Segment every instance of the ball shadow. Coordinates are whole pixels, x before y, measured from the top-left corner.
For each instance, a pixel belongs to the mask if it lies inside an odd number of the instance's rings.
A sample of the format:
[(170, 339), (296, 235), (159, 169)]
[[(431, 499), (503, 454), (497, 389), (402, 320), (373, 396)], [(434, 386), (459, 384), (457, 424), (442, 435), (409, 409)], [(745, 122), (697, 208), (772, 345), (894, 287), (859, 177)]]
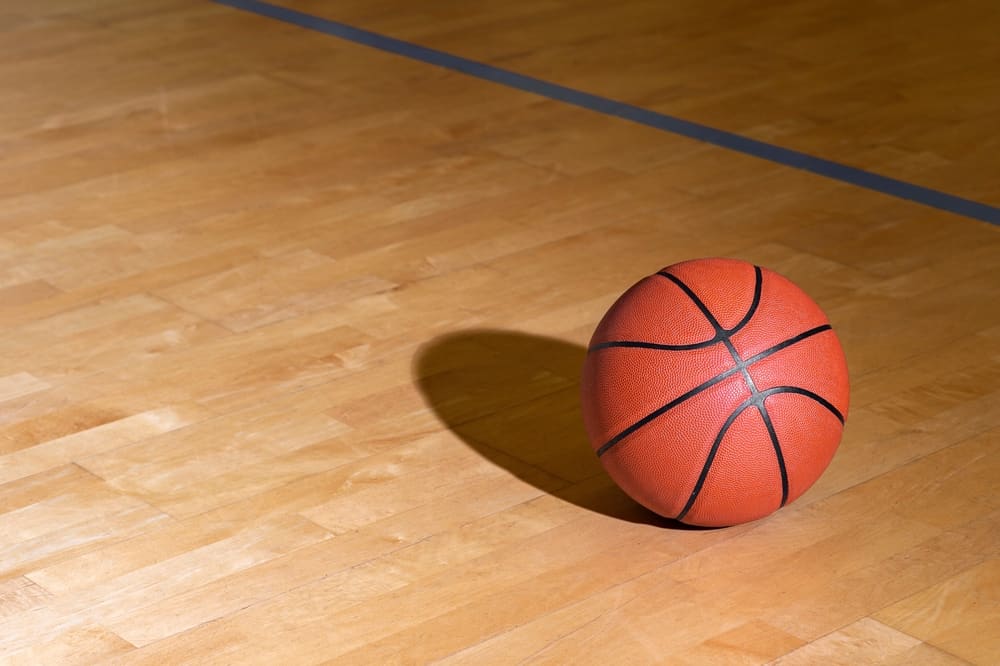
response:
[(556, 339), (502, 330), (482, 329), (450, 333), (422, 345), (414, 359), (413, 370), (418, 388), (441, 422), (484, 458), (543, 491), (591, 511), (627, 521), (680, 529), (699, 529), (656, 515), (629, 498), (606, 474), (592, 450), (582, 424), (579, 395), (579, 375), (586, 353), (584, 347)]

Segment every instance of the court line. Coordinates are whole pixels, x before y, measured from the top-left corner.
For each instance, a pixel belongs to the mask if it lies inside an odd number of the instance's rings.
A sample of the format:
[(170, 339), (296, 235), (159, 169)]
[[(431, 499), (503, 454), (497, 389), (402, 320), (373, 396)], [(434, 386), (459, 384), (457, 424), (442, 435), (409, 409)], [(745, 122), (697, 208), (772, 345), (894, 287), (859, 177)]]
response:
[(440, 51), (287, 8), (256, 0), (212, 0), (217, 3), (391, 53), (465, 74), (582, 108), (647, 126), (884, 194), (914, 202), (958, 215), (1000, 225), (1000, 208), (753, 139), (740, 135), (563, 86)]

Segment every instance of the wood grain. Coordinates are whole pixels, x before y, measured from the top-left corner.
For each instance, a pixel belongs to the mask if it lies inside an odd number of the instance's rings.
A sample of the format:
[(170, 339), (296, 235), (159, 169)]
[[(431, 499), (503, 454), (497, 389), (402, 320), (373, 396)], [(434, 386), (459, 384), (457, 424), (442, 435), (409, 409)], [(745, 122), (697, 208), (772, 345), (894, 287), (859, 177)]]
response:
[[(0, 9), (0, 155), (0, 622), (0, 662), (13, 664), (344, 663), (997, 664), (1000, 530), (1000, 234), (986, 224), (594, 113), (211, 3), (188, 0), (59, 0)], [(999, 206), (1000, 8), (987, 0), (905, 2), (593, 2), (423, 3), (288, 0), (285, 6)], [(845, 346), (854, 388), (845, 438), (830, 468), (804, 497), (765, 520), (721, 530), (692, 530), (644, 511), (612, 484), (589, 449), (580, 418), (579, 373), (589, 336), (608, 305), (636, 280), (682, 258), (724, 255), (746, 259), (789, 275), (826, 309)]]

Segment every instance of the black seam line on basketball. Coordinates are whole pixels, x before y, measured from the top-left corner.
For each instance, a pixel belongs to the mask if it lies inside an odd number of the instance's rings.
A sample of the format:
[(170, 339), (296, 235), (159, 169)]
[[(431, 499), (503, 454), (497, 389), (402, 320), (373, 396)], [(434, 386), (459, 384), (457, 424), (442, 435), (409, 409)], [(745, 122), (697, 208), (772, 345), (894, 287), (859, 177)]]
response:
[[(698, 478), (686, 504), (675, 519), (682, 520), (694, 505), (703, 487), (722, 441), (734, 421), (750, 407), (756, 406), (760, 409), (769, 432), (772, 436), (772, 442), (778, 449), (777, 436), (769, 417), (764, 415), (764, 402), (769, 396), (785, 393), (799, 394), (813, 399), (830, 411), (844, 424), (844, 419), (841, 413), (830, 403), (820, 396), (806, 389), (792, 386), (781, 386), (764, 390), (752, 396), (737, 407), (725, 421), (714, 441)], [(787, 473), (785, 469), (783, 457), (779, 449), (778, 455), (780, 469), (782, 473), (783, 496), (782, 505), (787, 501)]]
[(693, 506), (701, 491), (722, 441), (731, 426), (742, 413), (755, 404), (756, 396), (749, 399), (736, 408), (729, 416), (720, 429), (714, 441), (698, 478), (686, 503), (675, 519), (682, 520)]
[(767, 397), (778, 394), (797, 394), (811, 399), (818, 403), (829, 411), (844, 425), (845, 423), (845, 418), (838, 408), (818, 394), (803, 388), (794, 386), (782, 386), (780, 387), (774, 387), (761, 392), (762, 400)]
[(759, 307), (762, 293), (762, 268), (754, 265), (755, 277), (754, 293), (751, 304), (743, 318), (733, 328), (727, 329), (722, 326), (707, 307), (688, 285), (675, 276), (664, 271), (660, 271), (656, 274), (668, 279), (676, 284), (702, 312), (716, 331), (716, 340), (720, 339), (725, 336), (733, 335), (748, 324)]
[(665, 277), (677, 285), (701, 311), (715, 331), (715, 337), (723, 342), (752, 394), (756, 394), (758, 391), (744, 361), (731, 341), (730, 336), (742, 326), (750, 321), (760, 302), (760, 292), (762, 288), (762, 271), (758, 266), (754, 266), (755, 272), (755, 295), (748, 312), (749, 316), (745, 316), (738, 325), (731, 330), (725, 329), (707, 306), (688, 285), (675, 276), (664, 271), (659, 271), (658, 275)]
[[(597, 455), (600, 456), (623, 439), (640, 428), (677, 405), (733, 375), (739, 371), (739, 367), (734, 367), (710, 379), (647, 415), (613, 437), (607, 442), (597, 449)], [(744, 363), (748, 366), (777, 352), (824, 331), (832, 330), (831, 325), (827, 324), (809, 330), (782, 342), (748, 359)]]
[(619, 347), (634, 348), (643, 348), (659, 350), (678, 351), (694, 350), (713, 346), (719, 342), (718, 338), (713, 338), (702, 342), (680, 345), (670, 345), (640, 341), (612, 341), (600, 343), (594, 345), (588, 349), (588, 353), (603, 349)]
[(762, 291), (762, 269), (755, 265), (755, 285), (753, 298), (750, 307), (742, 320), (735, 326), (726, 332), (730, 335), (736, 333), (748, 324), (758, 308), (760, 304)]
[(659, 271), (657, 275), (667, 278), (681, 289), (703, 314), (715, 331), (717, 338), (726, 332), (725, 330), (704, 303), (690, 287), (677, 277), (664, 271)]
[(752, 395), (756, 395), (759, 392), (748, 370), (748, 363), (742, 358), (729, 338), (725, 337), (723, 342), (736, 365), (736, 367), (742, 374), (745, 382)]
[(588, 353), (603, 349), (617, 347), (642, 348), (673, 351), (681, 351), (692, 350), (710, 347), (726, 337), (738, 331), (747, 325), (759, 306), (762, 292), (762, 269), (758, 266), (754, 266), (755, 272), (755, 281), (754, 294), (751, 305), (741, 321), (731, 329), (725, 329), (715, 321), (702, 302), (678, 279), (661, 271), (657, 275), (668, 277), (682, 288), (685, 292), (702, 310), (713, 324), (717, 333), (711, 338), (702, 342), (679, 345), (671, 345), (641, 341), (611, 341), (595, 344), (588, 349)]
[(823, 332), (832, 330), (831, 324), (825, 324), (808, 330), (784, 341), (755, 355), (748, 358), (744, 362), (748, 367), (763, 359), (813, 336)]
[(664, 271), (656, 273), (666, 278), (679, 287), (689, 298), (703, 314), (715, 331), (715, 337), (723, 342), (736, 365), (735, 369), (743, 374), (744, 380), (750, 387), (752, 392), (756, 392), (751, 378), (738, 353), (729, 338), (728, 332), (714, 316), (707, 306), (688, 285), (675, 276)]
[[(588, 353), (609, 348), (643, 348), (656, 350), (681, 351), (706, 348), (715, 345), (720, 341), (717, 337), (702, 342), (683, 345), (669, 345), (640, 341), (611, 341), (595, 344), (588, 349)], [(745, 363), (749, 365), (787, 347), (818, 333), (832, 329), (831, 324), (824, 324), (797, 335), (757, 355), (746, 359)]]
[(781, 480), (782, 494), (780, 505), (782, 507), (787, 503), (789, 488), (788, 475), (783, 454), (777, 434), (765, 404), (764, 397), (761, 397), (759, 401), (755, 402), (767, 430), (774, 449), (779, 468)]
[(722, 381), (738, 372), (739, 368), (734, 367), (704, 382), (640, 419), (613, 437), (607, 442), (597, 449), (596, 455), (600, 456), (623, 439), (637, 430), (683, 402)]

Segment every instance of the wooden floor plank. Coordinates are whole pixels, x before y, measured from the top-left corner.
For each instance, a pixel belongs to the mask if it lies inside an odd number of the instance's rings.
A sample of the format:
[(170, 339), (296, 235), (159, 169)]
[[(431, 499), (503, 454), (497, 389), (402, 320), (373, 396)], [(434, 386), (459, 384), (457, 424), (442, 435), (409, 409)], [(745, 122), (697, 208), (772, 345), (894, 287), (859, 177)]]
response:
[[(0, 9), (0, 155), (0, 601), (0, 663), (678, 663), (996, 664), (1000, 443), (1000, 234), (989, 224), (214, 3), (188, 0), (58, 0)], [(1000, 12), (989, 0), (702, 2), (559, 0), (474, 4), (283, 0), (281, 5), (997, 207)], [(578, 382), (590, 335), (607, 308), (629, 285), (669, 264), (697, 256), (732, 256), (773, 268), (802, 286), (825, 309), (846, 350), (853, 388), (844, 439), (828, 471), (795, 503), (755, 523), (714, 530), (691, 529), (646, 511), (615, 486), (591, 451), (582, 423)]]

